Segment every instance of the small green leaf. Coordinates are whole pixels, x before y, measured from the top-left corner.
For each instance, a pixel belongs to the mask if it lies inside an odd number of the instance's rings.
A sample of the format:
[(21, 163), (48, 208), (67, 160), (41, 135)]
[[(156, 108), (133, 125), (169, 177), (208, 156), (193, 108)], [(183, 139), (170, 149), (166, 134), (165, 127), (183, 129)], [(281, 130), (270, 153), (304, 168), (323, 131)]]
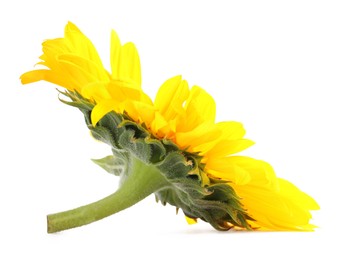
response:
[(117, 157), (110, 155), (100, 159), (92, 159), (92, 161), (101, 167), (109, 173), (119, 176), (123, 173), (126, 168), (125, 163), (123, 160)]

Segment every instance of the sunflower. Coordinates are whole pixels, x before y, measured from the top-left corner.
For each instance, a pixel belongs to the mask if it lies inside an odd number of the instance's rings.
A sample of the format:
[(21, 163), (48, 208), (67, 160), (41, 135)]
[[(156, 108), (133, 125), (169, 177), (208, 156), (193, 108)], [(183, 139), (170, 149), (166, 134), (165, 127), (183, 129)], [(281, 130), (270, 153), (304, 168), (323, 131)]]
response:
[(252, 141), (244, 138), (245, 131), (241, 123), (231, 121), (215, 122), (216, 108), (214, 100), (205, 90), (198, 86), (189, 87), (188, 82), (180, 76), (173, 77), (164, 82), (160, 88), (154, 101), (141, 89), (141, 71), (139, 55), (134, 44), (130, 43), (122, 45), (115, 31), (111, 32), (111, 73), (105, 69), (93, 44), (75, 25), (69, 22), (66, 26), (64, 37), (45, 41), (43, 45), (43, 54), (39, 63), (43, 68), (27, 72), (21, 76), (21, 82), (25, 84), (43, 80), (59, 85), (66, 90), (60, 93), (69, 99), (62, 102), (80, 109), (93, 136), (111, 146), (113, 155), (93, 161), (109, 172), (120, 176), (120, 188), (111, 195), (97, 202), (72, 210), (48, 215), (48, 232), (54, 232), (90, 223), (131, 206), (152, 193), (164, 204), (168, 203), (183, 211), (189, 223), (194, 223), (199, 219), (209, 222), (215, 229), (224, 230), (234, 227), (259, 230), (313, 230), (314, 226), (309, 223), (311, 217), (310, 210), (320, 209), (315, 200), (288, 181), (277, 177), (272, 167), (263, 161), (235, 154), (253, 145)]

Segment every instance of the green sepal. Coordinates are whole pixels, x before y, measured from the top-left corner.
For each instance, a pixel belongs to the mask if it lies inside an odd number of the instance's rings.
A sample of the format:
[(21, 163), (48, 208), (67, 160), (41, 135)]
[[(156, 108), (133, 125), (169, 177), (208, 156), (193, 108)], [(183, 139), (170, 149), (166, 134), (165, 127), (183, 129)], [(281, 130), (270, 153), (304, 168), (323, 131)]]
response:
[(71, 98), (72, 101), (67, 101), (63, 99), (60, 98), (60, 96), (59, 96), (59, 100), (63, 103), (67, 105), (69, 105), (78, 108), (82, 111), (83, 110), (88, 110), (88, 111), (92, 110), (94, 106), (93, 103), (88, 100), (84, 99), (78, 92), (63, 92), (57, 89), (57, 90), (59, 93), (59, 95), (61, 95)]
[(118, 176), (122, 175), (125, 169), (125, 161), (118, 157), (111, 155), (109, 155), (105, 157), (100, 159), (93, 159), (91, 160), (109, 173), (113, 174), (117, 176)]
[[(119, 114), (113, 111), (109, 112), (99, 121), (95, 127), (91, 124), (91, 113), (93, 106), (88, 105), (89, 101), (83, 98), (77, 93), (68, 92), (62, 93), (71, 99), (71, 102), (61, 101), (65, 103), (79, 108), (84, 115), (88, 128), (91, 130), (93, 137), (111, 146), (114, 157), (109, 157), (94, 161), (107, 171), (120, 176), (120, 184), (122, 185), (128, 174), (128, 168), (130, 164), (135, 158), (146, 165), (154, 165), (165, 179), (166, 186), (154, 191), (157, 200), (161, 201), (163, 205), (169, 204), (182, 209), (186, 216), (196, 219), (199, 218), (210, 223), (216, 230), (227, 230), (234, 225), (249, 229), (250, 227), (246, 220), (253, 220), (246, 212), (243, 208), (239, 198), (233, 188), (226, 182), (210, 178), (204, 170), (204, 165), (201, 161), (202, 157), (197, 154), (193, 154), (181, 149), (171, 141), (166, 139), (158, 139), (154, 136), (143, 126), (132, 121), (130, 117), (126, 114)], [(115, 170), (116, 165), (124, 167), (124, 170)]]

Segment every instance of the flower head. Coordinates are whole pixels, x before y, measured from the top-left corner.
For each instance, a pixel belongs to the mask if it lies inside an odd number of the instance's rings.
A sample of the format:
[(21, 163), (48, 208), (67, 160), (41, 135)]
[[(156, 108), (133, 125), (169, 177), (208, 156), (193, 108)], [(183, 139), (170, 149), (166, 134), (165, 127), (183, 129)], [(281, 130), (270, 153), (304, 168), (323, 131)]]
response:
[[(276, 230), (312, 230), (310, 210), (314, 210), (319, 208), (315, 201), (288, 181), (278, 178), (269, 164), (263, 161), (235, 154), (253, 145), (252, 141), (244, 138), (245, 132), (242, 124), (233, 121), (215, 122), (216, 108), (213, 98), (204, 90), (197, 86), (189, 88), (188, 83), (179, 76), (171, 78), (164, 82), (153, 101), (141, 90), (141, 73), (139, 57), (135, 45), (130, 42), (122, 46), (116, 33), (112, 31), (111, 42), (111, 73), (105, 70), (95, 48), (88, 38), (72, 23), (67, 24), (64, 37), (43, 42), (43, 53), (40, 64), (47, 67), (22, 74), (21, 79), (24, 84), (42, 80), (49, 81), (65, 88), (64, 94), (72, 100), (63, 102), (79, 108), (85, 114), (86, 122), (94, 137), (109, 144), (113, 149), (114, 155), (95, 161), (108, 171), (121, 176), (121, 190), (137, 179), (144, 180), (153, 176), (154, 185), (143, 186), (144, 196), (154, 192), (157, 198), (164, 204), (168, 203), (182, 209), (190, 223), (199, 218), (208, 222), (217, 229), (223, 230), (235, 226), (251, 229)], [(134, 173), (143, 171), (139, 169), (146, 169), (139, 179)]]

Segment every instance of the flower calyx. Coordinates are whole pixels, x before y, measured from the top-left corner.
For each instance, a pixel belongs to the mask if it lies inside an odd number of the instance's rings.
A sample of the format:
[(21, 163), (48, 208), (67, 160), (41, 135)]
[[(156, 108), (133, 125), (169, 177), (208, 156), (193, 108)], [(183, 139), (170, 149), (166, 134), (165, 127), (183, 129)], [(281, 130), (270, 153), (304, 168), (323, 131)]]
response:
[(120, 187), (122, 187), (124, 182), (135, 169), (131, 167), (136, 159), (146, 166), (148, 165), (156, 168), (163, 179), (163, 186), (157, 187), (154, 191), (157, 201), (161, 201), (163, 205), (169, 204), (181, 209), (187, 217), (194, 219), (201, 219), (209, 223), (217, 230), (227, 230), (234, 226), (251, 229), (246, 220), (253, 220), (242, 207), (240, 199), (236, 194), (234, 190), (227, 182), (210, 178), (204, 170), (204, 166), (201, 162), (202, 157), (197, 154), (193, 154), (181, 149), (173, 142), (167, 139), (159, 139), (152, 134), (146, 127), (135, 122), (125, 113), (121, 114), (112, 111), (108, 113), (94, 126), (91, 121), (91, 114), (94, 104), (74, 91), (59, 92), (72, 100), (70, 101), (60, 100), (64, 103), (79, 108), (84, 115), (87, 126), (90, 130), (94, 138), (107, 144), (111, 147), (113, 154), (103, 158), (92, 160), (108, 172), (120, 177)]

